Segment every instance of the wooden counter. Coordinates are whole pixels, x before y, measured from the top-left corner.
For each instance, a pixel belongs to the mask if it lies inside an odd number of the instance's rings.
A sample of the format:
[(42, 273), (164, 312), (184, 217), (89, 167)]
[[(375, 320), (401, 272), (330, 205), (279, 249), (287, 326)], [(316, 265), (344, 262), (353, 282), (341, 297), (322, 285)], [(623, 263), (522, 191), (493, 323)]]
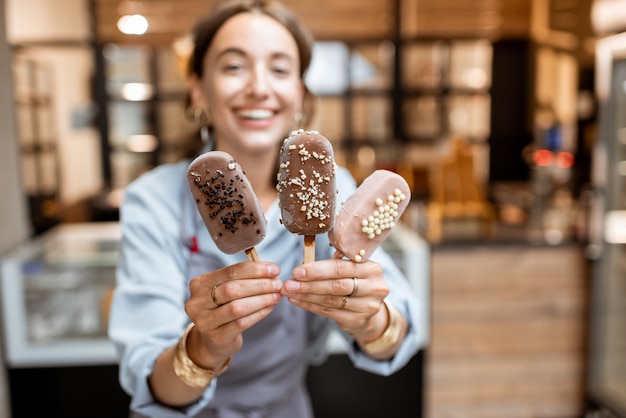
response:
[(584, 410), (584, 393), (588, 280), (587, 267), (581, 248), (575, 245), (558, 246), (492, 245), (434, 247), (432, 261), (432, 326), (431, 343), (427, 353), (425, 387), (426, 417), (433, 418), (453, 417), (458, 418), (581, 417)]

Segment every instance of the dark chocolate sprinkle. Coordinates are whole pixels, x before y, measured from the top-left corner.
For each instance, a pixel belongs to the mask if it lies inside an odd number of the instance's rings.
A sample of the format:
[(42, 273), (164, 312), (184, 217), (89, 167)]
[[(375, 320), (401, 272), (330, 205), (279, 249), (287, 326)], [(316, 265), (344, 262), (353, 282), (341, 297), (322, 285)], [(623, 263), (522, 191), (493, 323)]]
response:
[[(251, 224), (253, 225), (257, 223), (254, 213), (246, 210), (243, 199), (244, 195), (238, 192), (234, 179), (225, 180), (226, 177), (222, 170), (216, 170), (214, 175), (210, 176), (204, 184), (198, 175), (194, 180), (195, 185), (199, 188), (206, 197), (204, 204), (212, 210), (208, 216), (212, 219), (219, 218), (219, 223), (223, 226), (225, 230), (233, 233), (239, 229), (240, 225), (246, 226)], [(240, 175), (235, 176), (242, 184), (244, 180)], [(195, 203), (200, 204), (200, 199), (197, 199)], [(233, 199), (236, 193), (237, 198)], [(223, 236), (220, 232), (219, 236)]]

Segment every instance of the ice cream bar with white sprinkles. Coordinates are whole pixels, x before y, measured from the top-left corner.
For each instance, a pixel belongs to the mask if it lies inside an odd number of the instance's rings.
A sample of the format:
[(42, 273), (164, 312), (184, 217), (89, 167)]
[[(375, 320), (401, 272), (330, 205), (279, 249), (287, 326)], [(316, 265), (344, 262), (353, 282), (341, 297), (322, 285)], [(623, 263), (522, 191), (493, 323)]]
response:
[(376, 170), (364, 180), (355, 192), (342, 204), (334, 225), (329, 234), (330, 243), (337, 251), (334, 258), (346, 257), (355, 262), (366, 262), (374, 251), (387, 237), (408, 205), (411, 196), (409, 187), (404, 178), (394, 172), (386, 170)]
[(281, 148), (280, 161), (277, 184), (282, 221), (285, 227), (294, 234), (304, 236), (305, 248), (304, 263), (314, 261), (314, 250), (315, 236), (328, 231), (333, 226), (335, 213), (335, 203), (337, 191), (335, 177), (336, 167), (332, 145), (327, 138), (315, 131), (298, 130), (293, 132), (285, 140)]
[(244, 251), (250, 261), (257, 261), (259, 257), (254, 247), (262, 241), (266, 234), (266, 221), (262, 208), (250, 183), (243, 170), (230, 154), (220, 151), (211, 151), (200, 155), (190, 163), (187, 172), (188, 183), (199, 212), (206, 227), (218, 248), (226, 254), (232, 254)]

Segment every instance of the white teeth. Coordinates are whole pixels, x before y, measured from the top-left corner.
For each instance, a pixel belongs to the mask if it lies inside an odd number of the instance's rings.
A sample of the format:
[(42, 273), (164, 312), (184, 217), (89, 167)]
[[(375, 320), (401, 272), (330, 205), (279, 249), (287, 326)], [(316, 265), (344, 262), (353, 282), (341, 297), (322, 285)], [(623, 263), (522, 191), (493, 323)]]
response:
[(265, 119), (269, 118), (273, 116), (273, 112), (269, 110), (265, 109), (250, 109), (246, 110), (242, 110), (237, 113), (242, 117), (252, 119)]

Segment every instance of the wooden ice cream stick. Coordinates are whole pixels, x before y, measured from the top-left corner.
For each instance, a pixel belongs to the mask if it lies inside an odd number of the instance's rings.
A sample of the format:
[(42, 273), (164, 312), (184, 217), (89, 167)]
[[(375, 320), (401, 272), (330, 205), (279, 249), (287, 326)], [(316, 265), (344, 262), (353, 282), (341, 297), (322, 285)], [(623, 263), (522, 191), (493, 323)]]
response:
[(310, 263), (315, 261), (315, 235), (304, 235), (304, 263)]
[(252, 247), (252, 248), (245, 250), (245, 253), (248, 258), (249, 261), (261, 261), (257, 251), (256, 251), (255, 247)]

